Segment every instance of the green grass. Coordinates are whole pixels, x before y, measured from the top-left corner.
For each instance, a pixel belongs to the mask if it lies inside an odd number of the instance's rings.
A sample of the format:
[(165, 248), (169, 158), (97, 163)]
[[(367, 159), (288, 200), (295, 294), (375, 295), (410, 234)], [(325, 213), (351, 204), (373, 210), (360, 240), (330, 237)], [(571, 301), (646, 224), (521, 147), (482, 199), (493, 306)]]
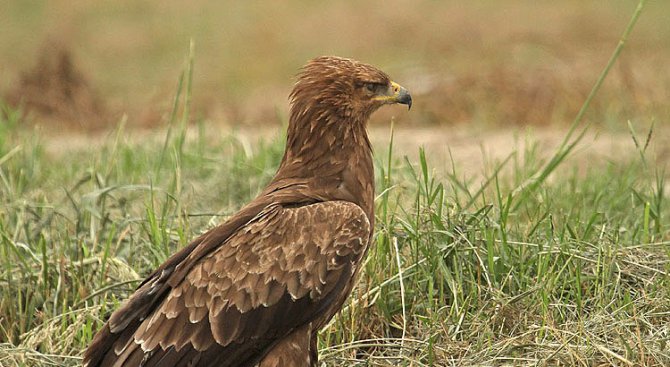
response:
[[(644, 135), (633, 132), (641, 154), (585, 170), (563, 161), (536, 190), (520, 196), (520, 189), (552, 160), (541, 157), (533, 143), (498, 164), (481, 168), (490, 174), (463, 179), (456, 163), (451, 171), (438, 170), (421, 150), (417, 163), (392, 152), (392, 145), (377, 148), (377, 219), (376, 246), (371, 250), (359, 288), (341, 313), (322, 334), (321, 353), (327, 365), (515, 365), (661, 365), (670, 363), (667, 345), (670, 310), (670, 226), (664, 170), (645, 151)], [(15, 128), (3, 129), (0, 143), (0, 365), (77, 365), (82, 350), (107, 316), (131, 292), (138, 280), (197, 234), (214, 225), (252, 198), (272, 176), (283, 150), (283, 137), (250, 145), (233, 135), (212, 138), (203, 126), (190, 138), (178, 124), (166, 140), (136, 142), (122, 126), (95, 149), (49, 154), (40, 135)]]
[[(468, 178), (461, 172), (462, 162), (430, 162), (422, 148), (415, 162), (395, 151), (392, 134), (387, 147), (376, 147), (377, 200), (375, 244), (368, 257), (360, 284), (342, 311), (321, 334), (321, 357), (327, 366), (574, 365), (662, 366), (670, 364), (670, 224), (663, 159), (648, 152), (657, 132), (629, 124), (631, 139), (639, 152), (601, 164), (582, 164), (565, 160), (584, 135), (571, 136), (580, 123), (581, 113), (558, 151), (547, 157), (539, 141), (520, 146), (507, 158), (481, 166), (480, 174)], [(284, 137), (250, 142), (240, 134), (212, 135), (203, 121), (189, 129), (193, 57), (191, 52), (177, 90), (164, 138), (134, 139), (123, 123), (96, 147), (53, 152), (44, 141), (49, 137), (22, 129), (21, 113), (4, 107), (0, 123), (0, 366), (79, 365), (81, 352), (108, 315), (130, 294), (139, 280), (195, 236), (219, 222), (255, 196), (273, 175), (282, 153)], [(611, 63), (598, 80), (602, 82)]]

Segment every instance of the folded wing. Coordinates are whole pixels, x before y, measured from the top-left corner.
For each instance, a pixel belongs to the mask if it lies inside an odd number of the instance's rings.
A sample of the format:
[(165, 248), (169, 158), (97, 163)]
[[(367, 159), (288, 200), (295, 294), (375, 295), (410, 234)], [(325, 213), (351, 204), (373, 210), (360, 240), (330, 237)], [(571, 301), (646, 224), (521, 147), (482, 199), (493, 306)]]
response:
[[(184, 270), (186, 275), (176, 285), (170, 276), (176, 267), (162, 269), (145, 282), (127, 303), (112, 316), (102, 336), (98, 335), (84, 357), (89, 366), (187, 366), (253, 366), (278, 342), (296, 328), (311, 322), (323, 324), (330, 318), (346, 296), (354, 273), (370, 239), (370, 224), (363, 210), (355, 204), (342, 201), (330, 201), (295, 207), (285, 207), (275, 204), (265, 207), (261, 213), (224, 239), (216, 238), (222, 244), (212, 247), (206, 236), (197, 246), (209, 246), (214, 249)], [(137, 311), (127, 307), (134, 304), (143, 310)]]

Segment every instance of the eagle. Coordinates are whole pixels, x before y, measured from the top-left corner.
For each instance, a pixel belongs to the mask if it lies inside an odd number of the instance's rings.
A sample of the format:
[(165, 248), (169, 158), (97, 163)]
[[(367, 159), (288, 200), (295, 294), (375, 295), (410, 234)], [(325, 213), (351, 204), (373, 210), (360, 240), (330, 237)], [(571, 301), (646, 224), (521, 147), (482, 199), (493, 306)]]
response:
[(365, 128), (370, 115), (381, 106), (395, 103), (411, 106), (412, 100), (409, 92), (376, 67), (346, 58), (323, 56), (309, 61), (299, 73), (289, 98), (290, 109), (285, 152), (275, 176), (259, 195), (227, 220), (198, 237), (151, 273), (99, 330), (84, 353), (83, 364), (87, 366), (237, 366), (246, 367), (317, 366), (317, 334), (342, 306), (352, 289), (371, 242), (374, 224), (374, 175), (371, 145)]

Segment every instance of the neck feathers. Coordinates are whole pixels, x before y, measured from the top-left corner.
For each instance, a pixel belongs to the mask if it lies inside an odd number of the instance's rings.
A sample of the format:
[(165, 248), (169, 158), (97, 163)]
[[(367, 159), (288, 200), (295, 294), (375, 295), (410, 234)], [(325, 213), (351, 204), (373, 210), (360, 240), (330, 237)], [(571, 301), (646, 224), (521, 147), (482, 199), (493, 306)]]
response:
[(281, 164), (273, 181), (276, 185), (282, 182), (299, 182), (308, 187), (318, 200), (344, 200), (353, 202), (359, 205), (372, 217), (373, 213), (374, 185), (374, 174), (371, 148), (365, 125), (367, 119), (343, 119), (339, 116), (313, 109), (306, 110), (315, 112), (301, 113), (292, 112), (287, 134), (287, 145)]

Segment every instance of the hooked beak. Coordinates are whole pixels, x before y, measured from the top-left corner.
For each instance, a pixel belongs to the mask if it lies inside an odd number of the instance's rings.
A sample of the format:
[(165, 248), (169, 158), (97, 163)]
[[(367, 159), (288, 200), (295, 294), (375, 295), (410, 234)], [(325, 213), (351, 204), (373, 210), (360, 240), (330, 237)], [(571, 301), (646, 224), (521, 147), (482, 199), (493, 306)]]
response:
[(410, 94), (407, 89), (396, 83), (392, 81), (387, 95), (379, 96), (374, 98), (387, 104), (394, 104), (396, 103), (408, 105), (408, 109), (411, 109), (412, 102), (412, 98)]
[(391, 87), (394, 93), (393, 95), (395, 99), (396, 103), (408, 105), (408, 110), (411, 109), (412, 103), (412, 98), (410, 94), (407, 89), (394, 82), (391, 82)]

